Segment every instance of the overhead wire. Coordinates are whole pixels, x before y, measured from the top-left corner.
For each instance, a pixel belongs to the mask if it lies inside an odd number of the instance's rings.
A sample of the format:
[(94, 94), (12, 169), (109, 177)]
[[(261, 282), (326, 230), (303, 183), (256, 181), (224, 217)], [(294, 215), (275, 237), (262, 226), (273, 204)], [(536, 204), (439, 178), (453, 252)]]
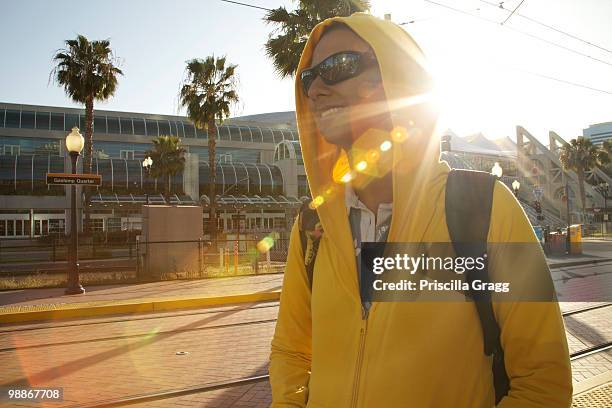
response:
[[(612, 63), (583, 53), (573, 49), (529, 33), (510, 26), (504, 25), (505, 28), (529, 37), (533, 38), (551, 45), (565, 50), (601, 63), (612, 67)], [(459, 13), (463, 14), (489, 22), (494, 24), (499, 25), (500, 23), (494, 20), (489, 19), (479, 15), (475, 14), (441, 3), (431, 0), (423, 0), (427, 3), (430, 3), (438, 6), (452, 10)]]
[[(520, 0), (522, 1), (518, 4), (501, 24), (502, 25), (504, 25), (521, 6), (524, 2), (526, 0)], [(503, 3), (504, 2), (500, 3), (501, 8), (503, 8)]]
[[(511, 68), (515, 70), (543, 78), (578, 87), (606, 94), (612, 94), (612, 91), (609, 91), (570, 81), (565, 80), (531, 71), (519, 69), (514, 67)], [(426, 2), (434, 4), (451, 10), (463, 14), (492, 23), (499, 24), (498, 22), (486, 18), (472, 13), (430, 0), (423, 0)], [(232, 0), (218, 0), (224, 2), (268, 11), (272, 11), (272, 9)], [(534, 35), (533, 37), (543, 41), (548, 42), (553, 45), (562, 47), (568, 50), (593, 59), (611, 66), (612, 64), (589, 56), (559, 45), (540, 38)], [(404, 25), (429, 20), (435, 17), (431, 17), (427, 18), (410, 20), (406, 22), (400, 23), (397, 25)], [(507, 28), (521, 33), (525, 35), (532, 36), (531, 34), (520, 31), (508, 26), (504, 26)], [(491, 5), (493, 4), (482, 0), (480, 0), (488, 4)], [(518, 16), (525, 17), (517, 13)]]
[(259, 6), (241, 2), (236, 1), (232, 0), (218, 0), (220, 1), (233, 4), (240, 5), (257, 9), (259, 9), (267, 11), (272, 11), (272, 9), (267, 8)]
[[(599, 45), (557, 28), (532, 18), (516, 12), (516, 15), (524, 19), (559, 33), (586, 44), (592, 46), (609, 53), (612, 53), (612, 50)], [(500, 2), (499, 5), (486, 0), (479, 0), (483, 3), (496, 8), (500, 8), (504, 10), (509, 10), (503, 7), (504, 2)]]

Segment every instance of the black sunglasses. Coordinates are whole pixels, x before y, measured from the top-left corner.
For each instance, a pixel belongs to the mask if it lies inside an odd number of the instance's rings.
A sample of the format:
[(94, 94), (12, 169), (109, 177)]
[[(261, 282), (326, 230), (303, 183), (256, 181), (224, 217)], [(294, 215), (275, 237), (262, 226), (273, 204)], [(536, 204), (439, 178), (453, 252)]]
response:
[(334, 54), (326, 58), (314, 67), (301, 71), (300, 78), (304, 94), (308, 96), (308, 91), (311, 85), (318, 75), (326, 85), (333, 85), (343, 81), (357, 76), (367, 68), (376, 64), (376, 58), (370, 53), (362, 53), (354, 51), (343, 51)]

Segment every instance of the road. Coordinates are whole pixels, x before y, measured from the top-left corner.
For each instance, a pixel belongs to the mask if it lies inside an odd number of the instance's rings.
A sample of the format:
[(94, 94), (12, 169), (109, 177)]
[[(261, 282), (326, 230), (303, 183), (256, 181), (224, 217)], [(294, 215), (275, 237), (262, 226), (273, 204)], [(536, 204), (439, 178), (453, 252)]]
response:
[[(47, 323), (37, 323), (0, 326), (0, 384), (64, 387), (64, 402), (51, 405), (66, 407), (91, 407), (100, 401), (135, 399), (132, 406), (145, 407), (191, 406), (196, 407), (267, 407), (271, 401), (268, 380), (209, 391), (201, 387), (267, 374), (270, 345), (278, 312), (278, 302), (252, 304), (126, 316), (114, 316)], [(561, 303), (562, 311), (571, 313), (564, 316), (571, 353), (612, 340), (612, 306), (602, 303), (573, 303)], [(574, 381), (579, 382), (612, 370), (612, 349), (572, 361)], [(558, 279), (565, 276), (594, 284), (586, 278), (571, 277), (592, 275), (594, 271), (610, 271), (609, 264), (593, 269), (581, 267), (564, 268), (554, 273)], [(41, 406), (35, 403), (23, 403), (24, 407)]]

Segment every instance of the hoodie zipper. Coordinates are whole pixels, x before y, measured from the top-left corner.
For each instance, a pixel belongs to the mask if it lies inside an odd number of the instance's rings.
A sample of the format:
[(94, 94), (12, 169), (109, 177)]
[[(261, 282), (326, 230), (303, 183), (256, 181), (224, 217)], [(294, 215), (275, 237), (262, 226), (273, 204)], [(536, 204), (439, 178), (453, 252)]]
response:
[(366, 336), (367, 332), (367, 325), (369, 313), (369, 309), (366, 309), (362, 304), (362, 314), (359, 345), (356, 368), (354, 377), (354, 381), (352, 397), (351, 406), (353, 408), (357, 407), (358, 397), (360, 378), (360, 374), (362, 367)]

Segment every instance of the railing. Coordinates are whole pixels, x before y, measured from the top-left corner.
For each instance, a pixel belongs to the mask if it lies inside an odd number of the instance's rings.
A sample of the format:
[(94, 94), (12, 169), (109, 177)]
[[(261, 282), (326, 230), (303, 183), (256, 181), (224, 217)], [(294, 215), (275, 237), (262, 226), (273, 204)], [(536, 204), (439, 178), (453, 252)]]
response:
[[(284, 272), (289, 243), (288, 239), (280, 238), (273, 239), (271, 234), (263, 240), (246, 239), (236, 240), (220, 240), (213, 242), (202, 239), (185, 241), (140, 241), (139, 239), (115, 243), (81, 239), (79, 243), (79, 271), (82, 283), (101, 283), (105, 284), (178, 279), (194, 279)], [(11, 239), (0, 241), (0, 289), (7, 289), (61, 286), (66, 279), (69, 242), (62, 239), (50, 239), (46, 242), (26, 239), (17, 240)], [(164, 263), (164, 269), (160, 271), (155, 265)]]
[[(136, 275), (138, 280), (145, 281), (176, 279), (190, 279), (260, 274), (267, 273), (283, 272), (288, 252), (288, 239), (273, 239), (269, 238), (265, 240), (244, 239), (240, 240), (220, 240), (213, 242), (205, 240), (167, 241), (137, 241), (135, 249), (136, 257)], [(160, 270), (159, 264), (164, 264)]]

